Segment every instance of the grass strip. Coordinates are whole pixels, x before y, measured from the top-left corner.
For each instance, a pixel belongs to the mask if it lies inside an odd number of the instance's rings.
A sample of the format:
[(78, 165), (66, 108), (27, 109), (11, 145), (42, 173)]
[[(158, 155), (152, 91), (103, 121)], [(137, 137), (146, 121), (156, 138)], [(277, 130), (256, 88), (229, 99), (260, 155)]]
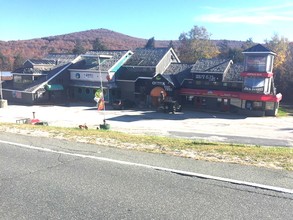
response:
[(285, 147), (266, 147), (254, 145), (249, 145), (222, 143), (203, 141), (201, 140), (155, 136), (139, 135), (107, 130), (97, 130), (91, 129), (85, 130), (81, 130), (77, 128), (66, 128), (46, 126), (38, 126), (22, 124), (10, 124), (0, 123), (0, 130), (8, 132), (19, 132), (20, 130), (26, 134), (32, 135), (36, 132), (42, 132), (46, 133), (48, 137), (65, 139), (71, 141), (77, 141), (108, 146), (117, 148), (132, 149), (148, 152), (168, 154), (177, 156), (209, 161), (234, 163), (241, 164), (258, 166), (278, 169), (293, 170), (293, 148)]

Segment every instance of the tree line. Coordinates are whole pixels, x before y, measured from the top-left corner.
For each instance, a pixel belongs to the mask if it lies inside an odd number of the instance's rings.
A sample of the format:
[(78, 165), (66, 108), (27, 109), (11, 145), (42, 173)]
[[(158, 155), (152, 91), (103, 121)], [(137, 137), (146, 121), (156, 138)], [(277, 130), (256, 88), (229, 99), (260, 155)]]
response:
[[(228, 43), (230, 41), (224, 40), (218, 45), (217, 45), (210, 39), (211, 35), (205, 27), (194, 26), (190, 31), (181, 33), (179, 37), (179, 47), (175, 49), (182, 63), (195, 63), (199, 59), (219, 58), (226, 59), (231, 59), (235, 63), (242, 63), (244, 59), (243, 51), (257, 44), (250, 38), (242, 43), (241, 47), (231, 48)], [(264, 46), (271, 50), (277, 54), (274, 61), (274, 80), (277, 90), (283, 94), (283, 101), (293, 102), (293, 43), (290, 43), (288, 39), (284, 37), (280, 37), (276, 32), (270, 39), (266, 39)], [(145, 47), (147, 48), (151, 47), (155, 47), (155, 38), (150, 38)], [(169, 46), (173, 46), (172, 41), (171, 41)]]
[[(204, 58), (215, 58), (215, 57), (228, 59), (232, 59), (235, 63), (239, 62), (243, 62), (244, 58), (242, 51), (257, 44), (250, 38), (244, 42), (240, 48), (230, 48), (228, 45), (228, 41), (224, 41), (217, 47), (210, 38), (211, 34), (207, 31), (205, 27), (194, 26), (190, 31), (186, 33), (182, 33), (179, 38), (180, 44), (178, 51), (179, 57), (182, 62), (188, 62), (192, 63), (196, 62), (196, 60)], [(265, 39), (265, 43), (264, 46), (268, 48), (277, 54), (274, 61), (274, 80), (277, 90), (283, 94), (283, 100), (293, 102), (293, 44), (286, 38), (275, 33), (270, 39)]]
[[(194, 26), (187, 32), (181, 33), (176, 44), (171, 40), (168, 46), (174, 49), (183, 63), (195, 63), (198, 59), (207, 58), (213, 58), (232, 59), (235, 63), (239, 62), (243, 62), (244, 57), (243, 56), (242, 51), (256, 44), (251, 37), (243, 42), (240, 47), (229, 47), (229, 41), (223, 40), (220, 44), (216, 45), (214, 41), (210, 39), (211, 35), (205, 27)], [(285, 101), (293, 101), (293, 44), (289, 42), (287, 38), (281, 37), (277, 34), (274, 34), (270, 39), (266, 39), (264, 46), (270, 49), (277, 54), (274, 64), (274, 69), (275, 85), (278, 91), (282, 93)], [(90, 49), (97, 50), (105, 50), (110, 49), (98, 37), (91, 43), (91, 48), (87, 45), (85, 46), (83, 41), (79, 39), (75, 41), (73, 50), (68, 53), (81, 54)], [(0, 70), (13, 70), (21, 67), (24, 61), (29, 58), (24, 57), (20, 54), (15, 55), (12, 60), (4, 56), (0, 49)], [(144, 46), (146, 48), (154, 48), (156, 43), (155, 38), (151, 37)], [(50, 52), (58, 52), (53, 48), (51, 48)]]

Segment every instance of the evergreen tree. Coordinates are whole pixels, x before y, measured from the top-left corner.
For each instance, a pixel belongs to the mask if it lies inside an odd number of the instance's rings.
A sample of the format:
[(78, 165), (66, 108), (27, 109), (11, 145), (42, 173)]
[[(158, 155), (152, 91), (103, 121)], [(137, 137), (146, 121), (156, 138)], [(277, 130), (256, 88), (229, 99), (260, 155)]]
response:
[(106, 50), (107, 49), (105, 45), (101, 42), (99, 38), (96, 38), (93, 43), (92, 46), (93, 50)]
[(3, 55), (1, 51), (0, 52), (0, 69), (1, 71), (6, 70), (11, 70), (11, 64), (8, 59), (8, 58)]
[(174, 48), (174, 45), (172, 39), (169, 43), (168, 47), (171, 48), (175, 49)]
[(146, 44), (144, 48), (149, 49), (155, 48), (155, 38), (153, 37), (149, 39)]
[(17, 54), (14, 58), (13, 66), (13, 70), (20, 68), (23, 64), (25, 60), (20, 54)]
[(244, 50), (254, 46), (255, 45), (257, 44), (255, 43), (254, 43), (252, 38), (249, 38), (246, 40), (247, 41), (243, 43), (241, 48)]
[(82, 54), (86, 52), (85, 48), (83, 47), (82, 42), (80, 39), (77, 39), (75, 45), (74, 50), (73, 48), (72, 53), (77, 54)]

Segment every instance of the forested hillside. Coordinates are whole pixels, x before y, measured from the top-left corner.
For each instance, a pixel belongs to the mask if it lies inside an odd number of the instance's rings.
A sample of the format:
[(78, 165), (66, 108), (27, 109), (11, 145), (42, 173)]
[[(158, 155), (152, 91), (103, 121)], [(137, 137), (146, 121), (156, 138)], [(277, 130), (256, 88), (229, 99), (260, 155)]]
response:
[[(72, 53), (78, 43), (86, 50), (91, 50), (96, 39), (98, 39), (105, 49), (117, 49), (115, 50), (127, 49), (134, 50), (135, 48), (144, 47), (148, 40), (149, 39), (143, 39), (130, 36), (120, 33), (105, 29), (94, 29), (96, 30), (91, 30), (62, 35), (39, 38), (29, 40), (9, 41), (0, 41), (0, 66), (1, 70), (12, 70), (28, 58), (40, 58), (51, 52), (66, 53)], [(222, 44), (223, 42), (228, 43), (230, 47), (241, 47), (242, 43), (241, 41), (214, 41), (218, 45)], [(163, 41), (155, 40), (155, 47), (166, 47), (170, 44), (170, 40)], [(179, 43), (176, 39), (172, 43), (173, 47), (177, 47)]]
[[(143, 47), (146, 43), (148, 39), (142, 39), (129, 36), (105, 29), (99, 29), (95, 30), (91, 30), (55, 36), (46, 37), (28, 40), (10, 41), (5, 42), (0, 40), (0, 64), (2, 70), (11, 70), (18, 63), (30, 58), (40, 58), (47, 54), (51, 52), (66, 53), (71, 53), (75, 47), (77, 43), (81, 43), (81, 45), (85, 50), (89, 50), (93, 49), (93, 45), (94, 41), (98, 38), (100, 42), (104, 45), (106, 49), (134, 49), (138, 47)], [(167, 41), (156, 41), (157, 46), (167, 46), (169, 42)]]

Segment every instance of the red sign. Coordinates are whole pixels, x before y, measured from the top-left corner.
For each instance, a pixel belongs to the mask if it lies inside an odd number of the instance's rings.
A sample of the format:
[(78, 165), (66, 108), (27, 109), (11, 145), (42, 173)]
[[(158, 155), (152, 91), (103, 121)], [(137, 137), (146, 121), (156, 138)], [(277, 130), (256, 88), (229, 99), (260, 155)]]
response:
[(259, 72), (242, 72), (240, 75), (243, 77), (258, 77), (269, 78), (273, 76), (273, 73)]
[(259, 101), (268, 102), (277, 102), (281, 101), (282, 97), (282, 94), (273, 95), (257, 94), (241, 92), (226, 91), (210, 90), (190, 89), (181, 89), (179, 92), (180, 95), (184, 95), (203, 96), (210, 97), (229, 98), (237, 98), (243, 100)]

